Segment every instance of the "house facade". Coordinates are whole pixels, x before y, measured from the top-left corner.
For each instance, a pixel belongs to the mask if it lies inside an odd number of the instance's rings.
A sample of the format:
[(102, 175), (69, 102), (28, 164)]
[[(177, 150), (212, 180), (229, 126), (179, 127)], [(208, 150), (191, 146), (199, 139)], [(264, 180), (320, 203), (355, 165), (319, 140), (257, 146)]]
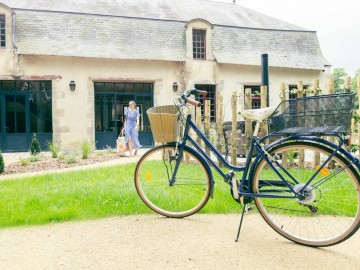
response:
[(258, 89), (261, 83), (261, 54), (267, 53), (269, 57), (269, 90), (270, 106), (279, 103), (279, 86), (284, 81), (290, 86), (300, 80), (310, 87), (314, 78), (320, 78), (320, 87), (324, 88), (329, 72), (329, 65), (322, 54), (316, 33), (261, 14), (234, 4), (197, 0), (117, 0), (111, 1), (95, 0), (61, 1), (31, 0), (0, 0), (0, 152), (28, 151), (33, 132), (37, 136), (44, 149), (46, 141), (57, 140), (64, 149), (76, 147), (84, 140), (91, 140), (98, 149), (115, 146), (115, 141), (122, 126), (129, 101), (134, 100), (141, 115), (140, 142), (145, 146), (151, 146), (153, 142), (146, 110), (153, 106), (172, 104), (173, 98), (185, 89), (196, 87), (207, 91), (211, 104), (212, 121), (216, 121), (216, 99), (220, 94), (224, 97), (225, 119), (231, 118), (230, 102), (231, 92), (236, 91), (239, 97), (239, 107), (243, 108), (245, 88)]

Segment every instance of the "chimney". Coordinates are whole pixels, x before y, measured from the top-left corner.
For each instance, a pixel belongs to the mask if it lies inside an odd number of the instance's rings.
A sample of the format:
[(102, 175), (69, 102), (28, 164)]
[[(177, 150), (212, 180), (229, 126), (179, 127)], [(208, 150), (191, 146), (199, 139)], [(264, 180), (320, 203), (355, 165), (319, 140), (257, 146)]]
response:
[(267, 88), (267, 106), (269, 106), (269, 75), (268, 58), (268, 54), (262, 54), (261, 57), (261, 85), (266, 86)]

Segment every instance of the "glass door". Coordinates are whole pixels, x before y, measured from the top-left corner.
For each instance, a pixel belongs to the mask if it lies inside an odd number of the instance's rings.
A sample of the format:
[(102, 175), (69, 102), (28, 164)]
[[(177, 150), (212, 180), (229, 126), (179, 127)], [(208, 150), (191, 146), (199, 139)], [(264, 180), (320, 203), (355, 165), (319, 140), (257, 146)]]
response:
[(28, 109), (28, 102), (26, 102), (28, 98), (28, 94), (17, 94), (5, 94), (4, 97), (5, 104), (4, 109), (4, 114), (5, 114), (3, 118), (4, 122), (3, 124), (4, 128), (4, 152), (19, 151), (27, 151), (28, 145), (28, 138), (27, 134), (29, 130), (29, 121), (27, 121)]
[(2, 95), (0, 93), (0, 151), (2, 152), (4, 151), (3, 146), (3, 140), (4, 130), (3, 121), (4, 123), (3, 116), (3, 109), (4, 107)]
[(101, 149), (105, 148), (110, 147), (114, 148), (116, 143), (116, 129), (117, 131), (115, 117), (116, 115), (115, 98), (114, 94), (95, 94), (95, 110), (96, 112), (95, 117), (96, 139), (96, 148)]
[(125, 120), (125, 114), (129, 107), (129, 103), (131, 100), (135, 101), (140, 114), (140, 121), (139, 140), (142, 146), (149, 146), (153, 145), (152, 134), (150, 129), (149, 122), (146, 112), (147, 109), (153, 106), (153, 85), (149, 83), (105, 82), (94, 82), (95, 98), (95, 133), (96, 149), (102, 149), (108, 147), (114, 148), (116, 145), (116, 139), (119, 135)]

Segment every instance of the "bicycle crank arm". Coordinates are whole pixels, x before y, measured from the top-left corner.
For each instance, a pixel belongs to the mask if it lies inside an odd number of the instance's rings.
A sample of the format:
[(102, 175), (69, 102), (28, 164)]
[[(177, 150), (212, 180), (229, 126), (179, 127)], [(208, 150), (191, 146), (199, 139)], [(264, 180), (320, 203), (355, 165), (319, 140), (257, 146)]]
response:
[(233, 175), (232, 180), (232, 191), (233, 195), (232, 193), (234, 199), (237, 200), (239, 199), (238, 185), (237, 184), (236, 175)]

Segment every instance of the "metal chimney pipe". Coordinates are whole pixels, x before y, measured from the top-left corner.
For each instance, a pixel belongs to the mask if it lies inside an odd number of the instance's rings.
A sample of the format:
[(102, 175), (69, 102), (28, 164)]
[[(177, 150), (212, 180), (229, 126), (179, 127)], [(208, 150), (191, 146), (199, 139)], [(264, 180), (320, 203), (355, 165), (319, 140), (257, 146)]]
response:
[(262, 54), (261, 57), (261, 85), (266, 86), (267, 88), (267, 106), (269, 106), (269, 75), (268, 58), (268, 54)]

